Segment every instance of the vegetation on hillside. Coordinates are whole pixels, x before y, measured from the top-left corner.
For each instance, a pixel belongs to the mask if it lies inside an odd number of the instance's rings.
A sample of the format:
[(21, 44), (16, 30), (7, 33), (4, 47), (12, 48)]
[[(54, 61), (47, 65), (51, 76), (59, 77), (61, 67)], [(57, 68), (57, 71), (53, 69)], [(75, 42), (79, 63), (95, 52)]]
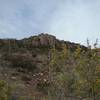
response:
[[(32, 37), (28, 39), (18, 40), (0, 40), (0, 100), (52, 100), (100, 100), (100, 49), (96, 47), (97, 43), (94, 44), (94, 49), (92, 49), (88, 41), (88, 46), (87, 48), (83, 46), (76, 44), (64, 41), (52, 40), (56, 38), (54, 38), (46, 36), (41, 35), (38, 37)], [(14, 83), (14, 82), (17, 84), (16, 88), (13, 93), (11, 86), (13, 87)], [(53, 41), (57, 41), (50, 45), (51, 41), (53, 43)], [(6, 81), (1, 81), (4, 79)], [(20, 89), (23, 87), (23, 90)], [(21, 94), (23, 93), (24, 95)]]
[(97, 49), (96, 48), (93, 50), (90, 48), (89, 47), (87, 51), (82, 50), (79, 46), (73, 53), (67, 49), (66, 45), (63, 45), (63, 49), (60, 53), (54, 48), (53, 47), (51, 61), (49, 71), (50, 84), (51, 84), (49, 89), (48, 90), (48, 94), (49, 100), (100, 100), (100, 58), (97, 53)]

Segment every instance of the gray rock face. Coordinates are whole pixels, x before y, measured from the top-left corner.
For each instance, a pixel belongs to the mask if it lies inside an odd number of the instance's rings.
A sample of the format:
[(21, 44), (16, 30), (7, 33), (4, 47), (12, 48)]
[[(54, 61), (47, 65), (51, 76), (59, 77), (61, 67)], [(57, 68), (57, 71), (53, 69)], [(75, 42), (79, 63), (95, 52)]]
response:
[[(33, 46), (37, 46), (35, 47), (39, 46), (43, 46), (41, 45), (46, 46), (50, 46), (55, 45), (57, 41), (56, 37), (46, 34), (42, 34), (44, 33), (40, 34), (39, 36), (35, 37), (31, 37), (31, 45)], [(25, 41), (26, 41), (26, 40), (25, 39)], [(28, 42), (29, 42), (29, 41), (28, 40)]]
[(43, 45), (54, 45), (56, 42), (56, 38), (53, 36), (46, 34), (40, 34), (39, 39), (40, 37), (40, 44)]
[(34, 38), (36, 39), (32, 40), (32, 46), (40, 46), (41, 42), (40, 44), (40, 39), (38, 38)]

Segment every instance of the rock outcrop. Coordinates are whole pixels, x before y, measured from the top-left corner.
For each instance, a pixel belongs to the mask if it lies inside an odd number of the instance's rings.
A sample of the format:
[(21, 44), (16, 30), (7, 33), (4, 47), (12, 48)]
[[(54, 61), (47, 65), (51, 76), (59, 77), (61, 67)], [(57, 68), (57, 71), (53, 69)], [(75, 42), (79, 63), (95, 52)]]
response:
[(26, 44), (30, 44), (30, 45), (35, 47), (42, 46), (50, 46), (55, 45), (57, 41), (56, 37), (55, 37), (51, 35), (41, 33), (41, 34), (37, 36), (33, 36), (29, 38), (25, 39), (23, 39), (25, 45)]

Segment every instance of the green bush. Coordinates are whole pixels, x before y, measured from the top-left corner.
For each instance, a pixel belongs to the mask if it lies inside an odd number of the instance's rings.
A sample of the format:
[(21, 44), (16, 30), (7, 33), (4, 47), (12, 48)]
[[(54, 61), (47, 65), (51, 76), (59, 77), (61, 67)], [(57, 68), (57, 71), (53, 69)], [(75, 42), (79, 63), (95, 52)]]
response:
[(12, 90), (10, 86), (8, 86), (8, 85), (5, 81), (1, 80), (0, 81), (0, 100), (11, 100), (11, 90)]

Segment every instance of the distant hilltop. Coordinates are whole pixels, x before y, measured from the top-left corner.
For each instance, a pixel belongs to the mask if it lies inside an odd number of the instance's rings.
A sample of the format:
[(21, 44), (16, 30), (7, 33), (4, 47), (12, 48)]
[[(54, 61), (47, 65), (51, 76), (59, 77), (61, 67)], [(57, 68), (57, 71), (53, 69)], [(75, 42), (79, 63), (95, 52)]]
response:
[(10, 39), (0, 39), (0, 48), (5, 47), (5, 45), (9, 45), (8, 46), (10, 45), (12, 47), (13, 45), (14, 49), (16, 47), (22, 46), (20, 47), (32, 48), (42, 46), (46, 46), (51, 47), (55, 45), (55, 47), (60, 48), (63, 43), (66, 44), (67, 47), (71, 49), (77, 48), (77, 46), (79, 46), (84, 49), (86, 49), (86, 47), (79, 44), (74, 43), (67, 41), (57, 39), (55, 36), (51, 35), (50, 35), (47, 33), (42, 33), (36, 36), (32, 36), (28, 38), (20, 39), (22, 40)]

